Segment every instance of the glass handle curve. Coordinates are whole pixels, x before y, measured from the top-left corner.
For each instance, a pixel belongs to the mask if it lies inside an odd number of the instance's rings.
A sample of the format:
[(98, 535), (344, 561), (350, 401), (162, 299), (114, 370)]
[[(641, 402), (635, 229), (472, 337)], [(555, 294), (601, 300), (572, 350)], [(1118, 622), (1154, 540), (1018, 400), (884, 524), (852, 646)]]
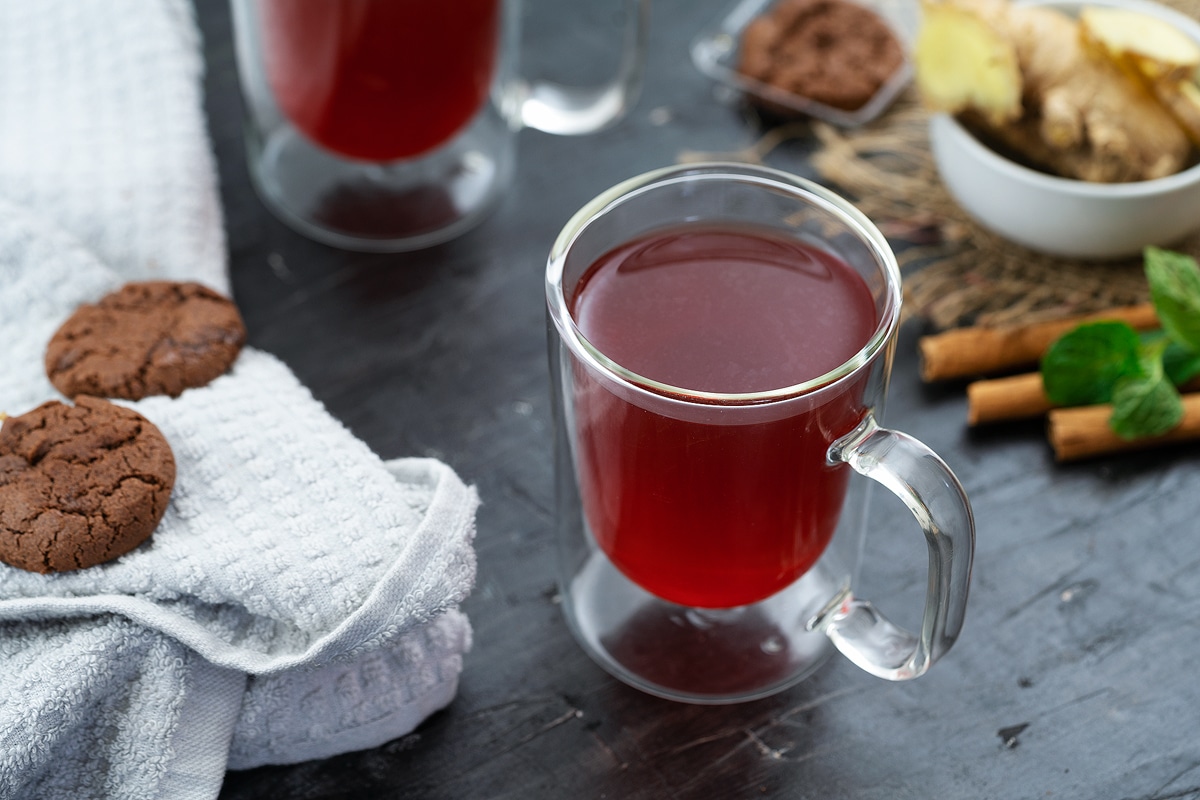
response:
[(975, 532), (972, 510), (961, 484), (942, 459), (922, 443), (908, 435), (880, 427), (870, 413), (857, 428), (833, 443), (827, 452), (831, 463), (845, 462), (857, 472), (887, 487), (909, 507), (924, 533), (928, 549), (929, 573), (921, 631), (918, 636), (891, 623), (869, 603), (847, 594), (808, 624), (811, 629), (823, 629), (841, 653), (862, 669), (881, 678), (898, 681), (919, 677), (954, 644), (963, 625), (973, 559)]
[(607, 83), (592, 87), (572, 87), (547, 81), (524, 82), (520, 85), (516, 110), (517, 124), (553, 134), (578, 135), (595, 132), (615, 122), (633, 105), (640, 91), (645, 63), (646, 39), (650, 0), (626, 0), (622, 54), (616, 75)]

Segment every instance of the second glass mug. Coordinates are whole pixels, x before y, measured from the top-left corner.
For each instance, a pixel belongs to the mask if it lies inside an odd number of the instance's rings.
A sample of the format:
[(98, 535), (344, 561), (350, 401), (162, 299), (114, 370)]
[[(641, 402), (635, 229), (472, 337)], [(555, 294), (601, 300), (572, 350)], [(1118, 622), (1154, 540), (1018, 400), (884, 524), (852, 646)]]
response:
[[(699, 703), (733, 703), (774, 694), (811, 674), (834, 646), (863, 670), (889, 680), (906, 680), (922, 675), (955, 642), (964, 619), (974, 547), (974, 520), (965, 492), (946, 464), (919, 441), (880, 425), (900, 316), (900, 275), (894, 256), (880, 231), (848, 202), (811, 181), (750, 165), (714, 164), (670, 167), (623, 182), (586, 205), (564, 228), (549, 255), (546, 284), (556, 427), (557, 516), (562, 604), (574, 636), (594, 659), (616, 677), (657, 696)], [(718, 358), (769, 375), (782, 355), (755, 338), (741, 356), (716, 355), (735, 334), (723, 329), (722, 295), (739, 293), (752, 274), (730, 276), (727, 255), (744, 260), (748, 246), (775, 270), (841, 271), (861, 289), (856, 311), (822, 300), (803, 313), (759, 295), (739, 320), (791, 311), (823, 318), (818, 328), (783, 333), (779, 340), (807, 345), (860, 318), (851, 357), (804, 383), (731, 392), (666, 381), (628, 367), (635, 359), (678, 374), (680, 361), (694, 361), (703, 381)], [(916, 634), (894, 625), (853, 591), (868, 524), (867, 495), (876, 482), (894, 492), (913, 513), (928, 545), (928, 584), (922, 623)], [(699, 287), (677, 266), (681, 257), (695, 276), (702, 260), (710, 263), (704, 281), (728, 281), (720, 290)], [(680, 310), (697, 318), (683, 325), (660, 324)], [(628, 309), (649, 302), (654, 310), (634, 321)], [(621, 280), (642, 282), (622, 295), (613, 288)]]
[(239, 74), (246, 112), (246, 150), (249, 172), (260, 197), (279, 218), (307, 237), (345, 249), (380, 252), (413, 250), (446, 241), (471, 228), (488, 212), (512, 177), (516, 131), (525, 126), (568, 135), (594, 132), (617, 120), (632, 103), (641, 84), (647, 0), (623, 0), (626, 15), (622, 55), (615, 77), (607, 84), (586, 89), (522, 80), (517, 73), (520, 13), (517, 0), (231, 0)]

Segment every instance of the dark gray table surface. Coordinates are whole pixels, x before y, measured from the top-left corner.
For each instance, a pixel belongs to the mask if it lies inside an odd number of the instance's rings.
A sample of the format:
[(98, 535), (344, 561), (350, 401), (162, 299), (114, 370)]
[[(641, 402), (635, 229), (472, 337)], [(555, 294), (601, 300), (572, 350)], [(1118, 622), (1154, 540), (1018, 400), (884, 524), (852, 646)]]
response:
[[(338, 251), (307, 241), (270, 217), (248, 184), (241, 144), (241, 109), (225, 0), (198, 2), (208, 61), (207, 112), (219, 164), (234, 294), (245, 315), (251, 344), (282, 357), (330, 410), (383, 457), (434, 456), (479, 488), (477, 584), (465, 606), (475, 632), (455, 702), (410, 734), (376, 749), (311, 763), (228, 774), (221, 796), (226, 800), (262, 798), (880, 798), (1200, 798), (1200, 511), (1200, 459), (1188, 448), (1056, 466), (1037, 423), (980, 433), (967, 431), (962, 386), (926, 387), (916, 375), (916, 324), (903, 330), (886, 419), (938, 450), (961, 476), (979, 521), (976, 566), (966, 627), (955, 649), (924, 678), (896, 685), (867, 676), (836, 656), (803, 684), (769, 699), (734, 706), (695, 707), (648, 697), (607, 676), (573, 643), (556, 605), (550, 414), (542, 287), (545, 256), (555, 235), (576, 208), (617, 180), (676, 161), (684, 151), (731, 151), (761, 136), (762, 124), (696, 71), (687, 55), (690, 40), (724, 11), (726, 0), (655, 0), (645, 92), (629, 117), (615, 129), (582, 140), (522, 131), (516, 182), (486, 223), (453, 243), (407, 255), (371, 256)], [(917, 617), (926, 579), (925, 545), (901, 506), (877, 493), (860, 591), (910, 626)], [(606, 60), (602, 3), (539, 1), (528, 6), (526, 69), (584, 80)], [(800, 138), (771, 153), (768, 164), (808, 175), (811, 142)]]

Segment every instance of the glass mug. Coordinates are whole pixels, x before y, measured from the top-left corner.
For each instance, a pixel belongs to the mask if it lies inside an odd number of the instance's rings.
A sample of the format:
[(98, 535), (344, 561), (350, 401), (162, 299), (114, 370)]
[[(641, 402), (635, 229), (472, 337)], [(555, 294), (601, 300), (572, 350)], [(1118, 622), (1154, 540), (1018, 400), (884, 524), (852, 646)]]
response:
[[(661, 169), (621, 183), (590, 202), (563, 228), (548, 258), (546, 285), (556, 432), (556, 483), (561, 595), (568, 624), (584, 649), (613, 675), (653, 695), (700, 703), (727, 703), (767, 696), (806, 678), (835, 646), (857, 666), (884, 679), (905, 680), (922, 675), (955, 641), (963, 622), (973, 557), (974, 523), (967, 496), (946, 464), (919, 441), (880, 426), (900, 314), (900, 274), (893, 254), (880, 231), (848, 202), (807, 180), (759, 166), (707, 163)], [(852, 591), (867, 526), (867, 500), (873, 481), (885, 485), (910, 508), (928, 543), (929, 580), (921, 627), (915, 634), (893, 624)]]
[(578, 88), (520, 80), (515, 71), (519, 36), (517, 3), (498, 0), (231, 0), (238, 65), (246, 111), (247, 165), (257, 192), (273, 213), (305, 236), (344, 249), (380, 252), (411, 250), (447, 241), (473, 226), (488, 212), (513, 173), (515, 132), (524, 125), (559, 134), (585, 134), (609, 125), (626, 111), (640, 86), (644, 52), (644, 17), (650, 0), (627, 0), (623, 55), (615, 78), (604, 87)]

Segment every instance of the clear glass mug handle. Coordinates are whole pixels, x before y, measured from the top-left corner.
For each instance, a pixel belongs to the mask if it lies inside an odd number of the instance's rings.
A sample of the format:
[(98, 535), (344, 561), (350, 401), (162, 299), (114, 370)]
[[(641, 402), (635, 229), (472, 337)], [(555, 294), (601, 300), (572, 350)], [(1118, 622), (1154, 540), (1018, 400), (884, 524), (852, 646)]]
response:
[(624, 0), (625, 26), (623, 31), (622, 56), (615, 76), (607, 83), (592, 87), (573, 87), (546, 81), (518, 81), (513, 97), (515, 101), (510, 108), (510, 115), (517, 126), (534, 128), (551, 134), (576, 135), (592, 133), (616, 121), (633, 105), (640, 90), (645, 61), (646, 37), (650, 0)]
[(869, 673), (888, 680), (908, 680), (924, 674), (955, 642), (963, 624), (973, 558), (975, 532), (972, 511), (961, 484), (940, 457), (922, 443), (905, 434), (880, 427), (870, 413), (858, 427), (832, 444), (827, 453), (831, 463), (844, 462), (861, 474), (884, 485), (910, 508), (925, 536), (929, 560), (928, 586), (921, 629), (918, 636), (889, 622), (870, 603), (853, 597), (848, 591), (809, 623), (809, 629), (822, 629), (844, 656)]

